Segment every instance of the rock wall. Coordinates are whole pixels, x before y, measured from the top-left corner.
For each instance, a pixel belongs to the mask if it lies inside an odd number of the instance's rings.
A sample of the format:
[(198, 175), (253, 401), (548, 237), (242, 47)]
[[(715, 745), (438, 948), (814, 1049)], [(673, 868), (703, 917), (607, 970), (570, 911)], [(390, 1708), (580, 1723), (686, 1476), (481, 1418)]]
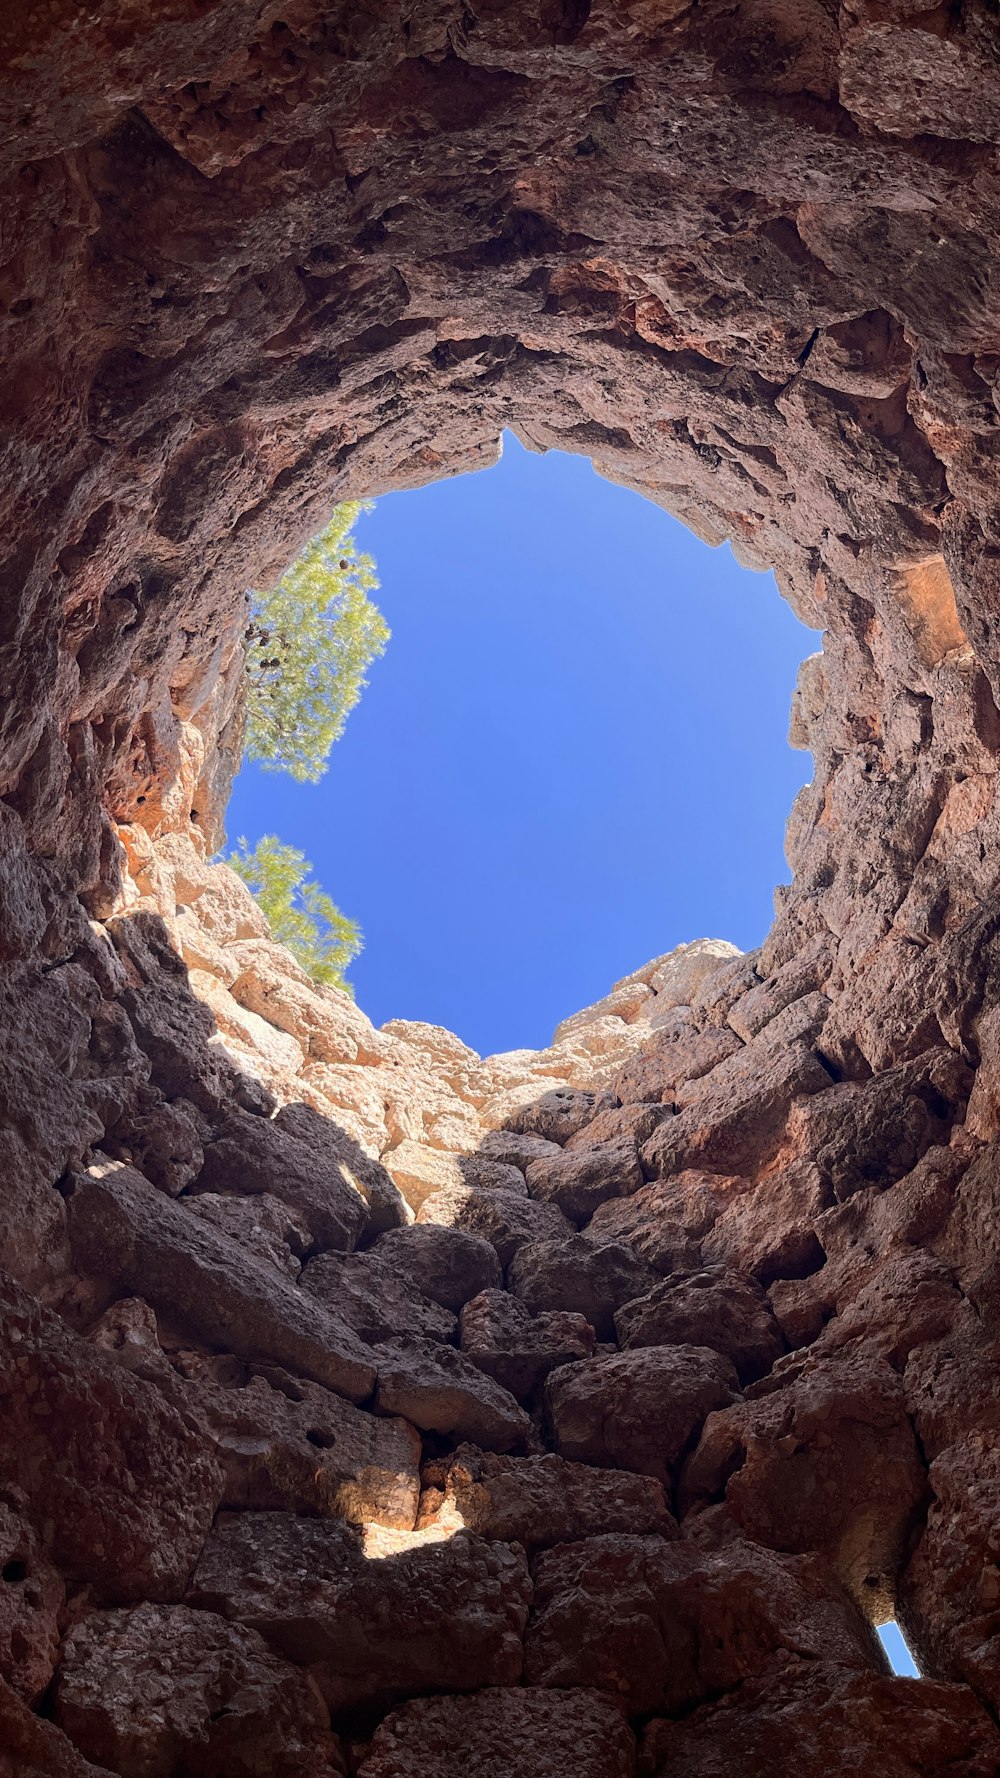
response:
[[(491, 0), (355, 7), (312, 0), (56, 0), (0, 18), (0, 337), (3, 349), (0, 634), (0, 1773), (135, 1778), (426, 1778), (714, 1778), (720, 1771), (991, 1778), (1000, 1764), (1000, 1275), (996, 1254), (1000, 1125), (998, 290), (1000, 31), (992, 0)], [(436, 1027), (371, 1024), (343, 997), (315, 989), (271, 940), (237, 879), (209, 864), (239, 743), (244, 587), (275, 575), (335, 502), (488, 463), (504, 425), (538, 448), (571, 448), (764, 567), (825, 639), (797, 687), (792, 735), (816, 760), (788, 827), (794, 882), (759, 953), (735, 958), (703, 946), (658, 960), (561, 1028), (547, 1052), (481, 1059)], [(928, 1676), (916, 1684), (888, 1676), (870, 1625), (897, 1614)]]

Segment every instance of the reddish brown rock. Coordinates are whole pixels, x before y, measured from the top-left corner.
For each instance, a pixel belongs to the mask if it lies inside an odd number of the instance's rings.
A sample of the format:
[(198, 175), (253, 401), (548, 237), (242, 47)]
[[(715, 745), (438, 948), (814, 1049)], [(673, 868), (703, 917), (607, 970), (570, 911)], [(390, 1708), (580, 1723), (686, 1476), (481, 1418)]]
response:
[(377, 1349), (378, 1365), (377, 1407), (382, 1413), (399, 1414), (423, 1430), (469, 1440), (491, 1450), (505, 1451), (521, 1447), (531, 1436), (531, 1421), (511, 1394), (473, 1362), (450, 1346), (412, 1337), (399, 1346), (384, 1344)]
[[(722, 1559), (736, 1527), (832, 1555), (872, 1612), (887, 1610), (901, 1563), (926, 1660), (995, 1684), (991, 1484), (1000, 1296), (992, 1145), (1000, 1129), (998, 360), (995, 22), (989, 6), (763, 0), (341, 9), (301, 0), (281, 13), (237, 0), (96, 8), (55, 0), (0, 19), (0, 414), (5, 470), (0, 482), (0, 1262), (94, 1344), (45, 1319), (5, 1357), (6, 1455), (43, 1549), (82, 1609), (175, 1592), (214, 1505), (217, 1426), (175, 1400), (205, 1386), (245, 1394), (225, 1485), (273, 1489), (290, 1524), (328, 1527), (367, 1447), (353, 1417), (339, 1469), (315, 1389), (368, 1398), (374, 1373), (338, 1318), (283, 1273), (313, 1249), (343, 1252), (409, 1220), (398, 1190), (357, 1141), (428, 1183), (519, 1194), (522, 1166), (577, 1183), (576, 1219), (621, 1182), (608, 1156), (675, 1104), (642, 1146), (657, 1185), (599, 1204), (587, 1235), (627, 1243), (662, 1275), (720, 1265), (764, 1287), (797, 1356), (703, 1434), (686, 1530)], [(488, 464), (506, 427), (535, 449), (572, 448), (777, 581), (824, 646), (801, 670), (791, 729), (814, 763), (792, 811), (774, 929), (751, 956), (705, 940), (643, 966), (562, 1027), (555, 1047), (483, 1060), (439, 1028), (396, 1020), (379, 1033), (345, 995), (316, 987), (271, 939), (251, 895), (212, 855), (243, 736), (246, 587), (270, 585), (336, 503)], [(921, 1692), (879, 1685), (846, 1697), (753, 1698), (672, 1724), (667, 1766), (970, 1769), (997, 1764), (960, 1691), (939, 1691), (909, 1741), (899, 1703)], [(483, 1413), (487, 1379), (446, 1346), (408, 1359), (435, 1455), (448, 1443), (447, 1388)], [(14, 1770), (81, 1771), (67, 1739), (2, 1693)], [(121, 1201), (76, 1202), (96, 1145), (150, 1180)], [(635, 1383), (648, 1423), (624, 1439), (629, 1462), (681, 1429), (677, 1400)], [(373, 1532), (386, 1591), (364, 1621), (392, 1631), (399, 1527)], [(262, 1369), (292, 1417), (252, 1413)], [(534, 1438), (494, 1394), (487, 1425)], [(507, 1147), (472, 1151), (514, 1105)], [(607, 1424), (634, 1409), (625, 1368)], [(609, 694), (619, 728), (631, 722), (627, 686)], [(479, 1573), (454, 1587), (473, 1620)], [(383, 1697), (351, 1718), (361, 1744)], [(624, 1355), (662, 1365), (669, 1346)]]
[(704, 1707), (682, 1722), (653, 1721), (643, 1737), (640, 1770), (651, 1778), (719, 1778), (723, 1772), (738, 1772), (748, 1778), (795, 1778), (804, 1772), (822, 1772), (825, 1778), (848, 1778), (875, 1770), (889, 1778), (987, 1778), (1000, 1760), (1000, 1740), (994, 1725), (966, 1688), (848, 1671), (818, 1663), (798, 1668), (765, 1683), (750, 1682), (741, 1693), (739, 1709), (732, 1708), (730, 1699)]
[(408, 1220), (407, 1206), (387, 1169), (365, 1152), (355, 1140), (328, 1117), (322, 1116), (307, 1104), (293, 1103), (280, 1107), (273, 1120), (275, 1128), (299, 1142), (313, 1147), (321, 1158), (328, 1173), (332, 1171), (348, 1188), (360, 1194), (368, 1209), (367, 1234), (374, 1235), (403, 1224)]
[(651, 1478), (569, 1462), (552, 1454), (526, 1458), (485, 1454), (470, 1446), (460, 1446), (452, 1456), (425, 1466), (419, 1524), (449, 1523), (454, 1515), (468, 1528), (485, 1537), (520, 1543), (530, 1550), (610, 1533), (676, 1536), (676, 1525), (668, 1509), (661, 1484)]
[(696, 1088), (689, 1103), (675, 1117), (665, 1120), (642, 1146), (642, 1166), (651, 1178), (668, 1178), (684, 1169), (706, 1167), (729, 1174), (762, 1169), (779, 1152), (792, 1103), (801, 1096), (814, 1094), (829, 1086), (830, 1078), (807, 1043), (799, 1039), (784, 1043), (771, 1036), (771, 1027), (765, 1035), (718, 1065)]
[(286, 1514), (243, 1514), (222, 1516), (199, 1559), (188, 1601), (260, 1633), (276, 1653), (314, 1673), (332, 1709), (369, 1699), (385, 1702), (420, 1689), (451, 1687), (462, 1690), (517, 1683), (522, 1668), (522, 1641), (530, 1589), (523, 1553), (462, 1531), (440, 1541), (393, 1544), (382, 1552), (375, 1541), (369, 1554), (359, 1530)]
[(517, 1168), (523, 1174), (528, 1164), (535, 1159), (550, 1157), (557, 1151), (559, 1145), (531, 1132), (502, 1129), (486, 1132), (479, 1143), (479, 1155), (484, 1158)]
[(590, 1240), (626, 1242), (654, 1271), (667, 1274), (688, 1271), (699, 1265), (702, 1242), (728, 1204), (748, 1188), (745, 1179), (684, 1170), (670, 1180), (650, 1182), (629, 1199), (607, 1202), (599, 1207), (584, 1231)]
[(507, 1267), (519, 1248), (529, 1242), (570, 1235), (573, 1226), (556, 1205), (537, 1202), (527, 1196), (526, 1188), (521, 1192), (472, 1190), (462, 1187), (435, 1192), (425, 1199), (417, 1215), (417, 1223), (432, 1222), (460, 1229), (489, 1241), (496, 1251), (501, 1267)]
[(1000, 1698), (1000, 1542), (997, 1533), (996, 1505), (1000, 1486), (1000, 1436), (975, 1432), (941, 1452), (930, 1465), (928, 1478), (932, 1497), (926, 1522), (915, 1551), (900, 1581), (898, 1610), (922, 1670), (969, 1684), (993, 1713)]
[(785, 1347), (761, 1287), (737, 1273), (720, 1268), (711, 1268), (662, 1281), (649, 1295), (628, 1302), (616, 1311), (614, 1319), (619, 1341), (626, 1348), (665, 1345), (708, 1346), (730, 1359), (743, 1383), (754, 1380), (770, 1369)]
[(423, 1778), (432, 1770), (437, 1778), (464, 1778), (473, 1771), (477, 1778), (506, 1778), (514, 1771), (524, 1778), (622, 1778), (631, 1778), (635, 1768), (635, 1746), (632, 1734), (615, 1704), (593, 1692), (496, 1688), (468, 1698), (418, 1700), (390, 1714), (382, 1724), (360, 1769), (360, 1778)]
[(677, 1460), (710, 1413), (730, 1403), (738, 1386), (735, 1370), (720, 1354), (703, 1347), (680, 1346), (639, 1350), (563, 1367), (551, 1374), (546, 1385), (546, 1406), (556, 1449), (565, 1457), (603, 1465), (613, 1465), (657, 1478), (669, 1487)]
[(91, 1584), (108, 1601), (178, 1598), (210, 1527), (223, 1488), (220, 1467), (191, 1420), (165, 1401), (155, 1387), (133, 1377), (110, 1356), (94, 1349), (8, 1279), (0, 1286), (0, 1399), (5, 1433), (0, 1451), (0, 1483), (19, 1490), (40, 1541), (68, 1578)]
[(814, 1559), (777, 1556), (752, 1544), (732, 1543), (715, 1553), (657, 1539), (602, 1536), (545, 1552), (533, 1561), (534, 1599), (526, 1646), (526, 1679), (533, 1684), (593, 1686), (623, 1700), (632, 1714), (660, 1709), (677, 1714), (766, 1673), (779, 1673), (788, 1661), (832, 1660), (855, 1670), (882, 1665), (872, 1630), (839, 1591), (831, 1574)]
[(587, 1091), (558, 1088), (541, 1094), (533, 1101), (527, 1102), (506, 1119), (506, 1128), (515, 1134), (539, 1137), (548, 1142), (563, 1144), (592, 1120), (595, 1108), (595, 1095)]
[(421, 1222), (408, 1227), (391, 1230), (379, 1237), (371, 1251), (374, 1257), (392, 1270), (403, 1283), (447, 1310), (457, 1313), (467, 1301), (481, 1291), (499, 1285), (502, 1276), (499, 1258), (492, 1243), (462, 1229)]
[(99, 1768), (83, 1757), (64, 1734), (54, 1724), (35, 1715), (17, 1694), (0, 1677), (0, 1778), (108, 1778), (108, 1768)]
[(669, 1102), (682, 1084), (701, 1078), (740, 1048), (740, 1039), (729, 1029), (700, 1031), (689, 1029), (646, 1044), (641, 1052), (627, 1062), (615, 1079), (614, 1091), (623, 1104)]
[(563, 1149), (558, 1156), (530, 1161), (526, 1170), (528, 1189), (533, 1198), (555, 1205), (577, 1224), (588, 1219), (604, 1200), (628, 1196), (642, 1186), (644, 1178), (634, 1137), (625, 1134), (606, 1141)]
[(362, 1340), (373, 1342), (410, 1334), (442, 1341), (454, 1340), (458, 1328), (454, 1314), (418, 1289), (410, 1276), (401, 1272), (390, 1256), (383, 1257), (376, 1250), (355, 1254), (323, 1253), (308, 1261), (300, 1277), (300, 1287), (349, 1325)]
[(65, 1647), (55, 1705), (55, 1720), (87, 1757), (117, 1773), (151, 1775), (182, 1770), (197, 1778), (256, 1778), (263, 1768), (279, 1778), (342, 1778), (345, 1768), (320, 1696), (308, 1677), (274, 1656), (254, 1630), (234, 1626), (214, 1614), (181, 1606), (144, 1605), (89, 1616), (71, 1632)]
[(373, 1358), (346, 1323), (328, 1314), (269, 1266), (258, 1261), (161, 1194), (132, 1169), (103, 1162), (76, 1179), (70, 1203), (71, 1237), (75, 1261), (83, 1275), (98, 1282), (114, 1278), (121, 1288), (139, 1294), (205, 1338), (246, 1358), (268, 1359), (290, 1366), (352, 1400), (365, 1399), (375, 1386)]
[(60, 1620), (65, 1591), (61, 1576), (49, 1557), (27, 1513), (28, 1501), (18, 1488), (5, 1488), (0, 1496), (0, 1676), (26, 1703), (37, 1704), (48, 1686), (59, 1656)]
[(464, 1306), (461, 1317), (461, 1350), (466, 1357), (520, 1401), (529, 1401), (544, 1378), (556, 1366), (592, 1356), (596, 1343), (595, 1329), (582, 1315), (562, 1312), (533, 1313), (525, 1304), (501, 1290), (492, 1290), (482, 1293)]
[(708, 1420), (699, 1445), (686, 1465), (679, 1495), (684, 1509), (697, 1501), (725, 1499), (725, 1510), (747, 1535), (776, 1549), (824, 1552), (853, 1595), (879, 1620), (891, 1613), (896, 1581), (926, 1498), (926, 1474), (907, 1413), (901, 1379), (884, 1361), (861, 1350), (829, 1359), (791, 1358), (755, 1390), (765, 1392)]
[(537, 1241), (521, 1247), (509, 1267), (508, 1288), (536, 1314), (549, 1309), (573, 1312), (583, 1316), (602, 1339), (614, 1338), (614, 1313), (620, 1305), (646, 1293), (654, 1281), (652, 1273), (623, 1242), (593, 1240), (589, 1236), (573, 1235), (565, 1239)]
[(350, 1250), (355, 1246), (368, 1225), (367, 1195), (362, 1188), (356, 1165), (338, 1153), (332, 1142), (325, 1152), (312, 1140), (302, 1140), (274, 1121), (237, 1112), (229, 1115), (205, 1145), (205, 1159), (196, 1190), (245, 1196), (262, 1192), (276, 1196), (305, 1217), (313, 1241), (324, 1247)]
[(300, 1278), (302, 1256), (308, 1252), (311, 1242), (308, 1228), (302, 1216), (279, 1199), (265, 1193), (255, 1197), (243, 1198), (211, 1193), (201, 1193), (184, 1199), (186, 1212), (237, 1242), (256, 1258), (271, 1263), (294, 1281)]

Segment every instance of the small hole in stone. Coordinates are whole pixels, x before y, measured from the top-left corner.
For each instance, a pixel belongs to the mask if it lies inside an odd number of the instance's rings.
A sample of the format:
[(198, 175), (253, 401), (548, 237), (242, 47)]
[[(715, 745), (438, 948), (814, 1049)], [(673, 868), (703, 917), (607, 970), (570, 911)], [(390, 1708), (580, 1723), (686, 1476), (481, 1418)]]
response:
[(310, 1429), (306, 1435), (307, 1441), (314, 1446), (321, 1449), (332, 1448), (336, 1441), (335, 1435), (316, 1429)]
[(907, 1644), (898, 1624), (893, 1620), (877, 1626), (877, 1633), (894, 1674), (900, 1676), (919, 1678), (920, 1673), (912, 1653)]
[(27, 1564), (23, 1559), (13, 1558), (6, 1563), (0, 1571), (0, 1579), (9, 1584), (17, 1584), (23, 1581), (27, 1575)]

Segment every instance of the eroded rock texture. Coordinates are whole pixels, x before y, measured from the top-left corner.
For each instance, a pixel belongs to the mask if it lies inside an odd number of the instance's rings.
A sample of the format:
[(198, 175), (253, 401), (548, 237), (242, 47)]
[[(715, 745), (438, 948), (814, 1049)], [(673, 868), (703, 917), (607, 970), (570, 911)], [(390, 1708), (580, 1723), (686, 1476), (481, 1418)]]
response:
[[(604, 1778), (883, 1773), (892, 1778), (991, 1778), (1000, 1765), (1000, 1259), (1000, 900), (998, 838), (1000, 29), (991, 0), (468, 0), (402, 6), (266, 0), (53, 0), (0, 18), (2, 551), (0, 778), (0, 1774), (27, 1778), (428, 1777)], [(244, 588), (276, 574), (337, 501), (489, 463), (504, 425), (538, 448), (574, 448), (778, 579), (825, 644), (800, 675), (791, 734), (816, 760), (788, 827), (795, 880), (759, 953), (702, 943), (656, 960), (559, 1028), (551, 1048), (484, 1059), (435, 1026), (371, 1022), (275, 947), (252, 899), (211, 854), (240, 744)], [(870, 1623), (898, 1614), (930, 1679), (888, 1677)]]

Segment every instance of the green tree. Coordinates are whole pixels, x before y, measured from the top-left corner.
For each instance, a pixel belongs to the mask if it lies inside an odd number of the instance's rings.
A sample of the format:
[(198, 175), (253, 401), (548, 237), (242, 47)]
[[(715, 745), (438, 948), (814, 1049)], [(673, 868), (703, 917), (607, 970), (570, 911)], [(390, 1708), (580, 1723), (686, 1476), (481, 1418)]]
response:
[(252, 891), (270, 925), (274, 938), (288, 949), (317, 982), (354, 994), (343, 973), (362, 948), (362, 935), (359, 926), (340, 912), (335, 903), (310, 876), (312, 867), (301, 851), (280, 841), (275, 835), (265, 835), (252, 851), (242, 836), (238, 842), (239, 850), (226, 860)]
[(348, 715), (358, 701), (370, 662), (384, 652), (390, 633), (378, 609), (367, 595), (378, 587), (373, 559), (357, 550), (351, 530), (367, 504), (354, 502), (338, 505), (327, 527), (307, 546), (270, 592), (251, 592), (251, 621), (247, 636), (248, 705), (245, 756), (271, 770), (283, 770), (299, 781), (315, 782), (323, 775), (332, 744), (341, 736)]

